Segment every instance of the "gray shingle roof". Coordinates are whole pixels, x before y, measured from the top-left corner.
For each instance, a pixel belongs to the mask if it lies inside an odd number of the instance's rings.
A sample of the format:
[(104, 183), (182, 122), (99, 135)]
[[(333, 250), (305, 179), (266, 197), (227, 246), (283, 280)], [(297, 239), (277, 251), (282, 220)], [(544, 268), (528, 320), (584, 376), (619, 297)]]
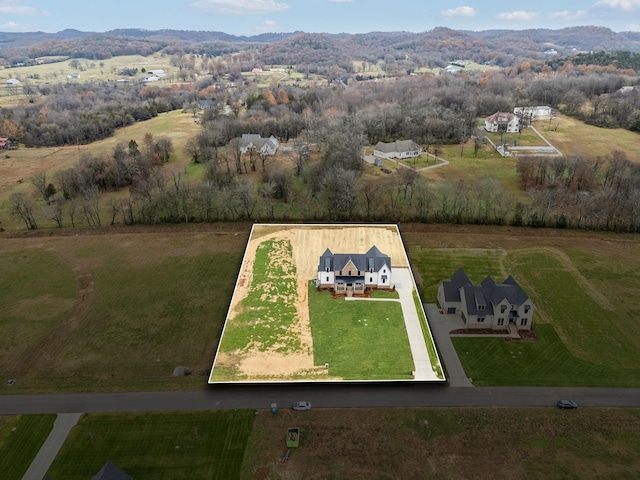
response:
[(419, 150), (421, 148), (417, 143), (412, 140), (404, 140), (388, 143), (380, 142), (376, 145), (375, 150), (385, 153), (400, 152), (405, 152)]
[(92, 477), (92, 480), (133, 480), (131, 476), (130, 476), (117, 466), (111, 462), (107, 461), (97, 474)]
[[(494, 315), (493, 307), (499, 304), (505, 300), (511, 305), (519, 306), (529, 300), (528, 296), (513, 277), (509, 276), (503, 283), (498, 284), (489, 276), (485, 277), (479, 285), (473, 285), (461, 267), (451, 278), (449, 282), (443, 282), (443, 286), (446, 302), (457, 302), (461, 301), (461, 296), (460, 291), (463, 290), (465, 295), (467, 312), (472, 315)], [(485, 304), (485, 309), (481, 311), (478, 307)]]
[(351, 261), (359, 271), (367, 271), (373, 268), (377, 273), (385, 263), (391, 272), (391, 264), (390, 257), (381, 252), (376, 246), (372, 246), (365, 254), (333, 254), (330, 249), (327, 249), (320, 258), (318, 271), (326, 271), (327, 267), (331, 271), (339, 271)]

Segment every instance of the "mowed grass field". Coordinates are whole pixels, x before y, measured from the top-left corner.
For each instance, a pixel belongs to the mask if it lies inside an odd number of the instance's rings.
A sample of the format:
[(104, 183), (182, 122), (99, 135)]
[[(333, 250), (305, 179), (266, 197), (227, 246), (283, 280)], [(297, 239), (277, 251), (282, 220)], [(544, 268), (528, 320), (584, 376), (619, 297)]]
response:
[[(478, 283), (488, 274), (498, 281), (502, 281), (511, 273), (531, 297), (537, 309), (534, 315), (534, 329), (540, 339), (535, 342), (505, 342), (501, 339), (457, 338), (453, 340), (466, 372), (473, 380), (475, 385), (532, 385), (615, 386), (640, 387), (640, 312), (634, 301), (640, 291), (640, 247), (633, 236), (546, 231), (529, 231), (530, 236), (516, 229), (460, 229), (460, 240), (450, 242), (460, 244), (460, 248), (441, 248), (414, 245), (409, 250), (410, 256), (422, 275), (425, 301), (434, 303), (438, 284), (452, 275), (458, 267), (464, 267), (473, 282)], [(407, 234), (404, 241), (410, 246), (415, 234)]]
[(309, 310), (314, 350), (314, 365), (329, 364), (329, 375), (347, 380), (382, 380), (411, 379), (414, 368), (413, 360), (401, 307), (399, 302), (357, 301), (347, 301), (342, 298), (332, 299), (329, 291), (317, 291), (314, 282), (309, 282)]
[(253, 411), (242, 411), (170, 413), (88, 414), (82, 417), (70, 434), (48, 472), (48, 476), (54, 479), (83, 480), (94, 476), (106, 462), (110, 461), (134, 478), (155, 479), (210, 479), (229, 480), (239, 478), (248, 439), (256, 416)]
[[(512, 408), (450, 409), (314, 409), (308, 412), (281, 410), (275, 416), (265, 410), (253, 411), (136, 414), (92, 414), (84, 416), (71, 433), (48, 473), (51, 478), (80, 479), (89, 478), (110, 460), (135, 478), (206, 478), (230, 480), (238, 479), (317, 478), (354, 478), (386, 479), (393, 478), (507, 478), (530, 479), (600, 478), (635, 479), (640, 471), (640, 410), (616, 409), (579, 409), (575, 411), (561, 411), (551, 407), (532, 409)], [(285, 450), (285, 429), (294, 425), (301, 429), (300, 447), (292, 450), (288, 463), (280, 462)]]
[(23, 476), (53, 427), (56, 415), (23, 415), (21, 416), (12, 416), (0, 417), (0, 470), (3, 480), (20, 480)]
[[(0, 264), (2, 268), (0, 295), (0, 336), (3, 340), (0, 352), (0, 379), (14, 378), (14, 386), (2, 386), (2, 393), (143, 390), (198, 388), (204, 385), (218, 341), (248, 235), (248, 227), (240, 224), (211, 226), (205, 231), (144, 230), (139, 233), (92, 234), (76, 236), (4, 238), (0, 244)], [(172, 373), (176, 366), (187, 366), (194, 372), (190, 377), (173, 378)]]

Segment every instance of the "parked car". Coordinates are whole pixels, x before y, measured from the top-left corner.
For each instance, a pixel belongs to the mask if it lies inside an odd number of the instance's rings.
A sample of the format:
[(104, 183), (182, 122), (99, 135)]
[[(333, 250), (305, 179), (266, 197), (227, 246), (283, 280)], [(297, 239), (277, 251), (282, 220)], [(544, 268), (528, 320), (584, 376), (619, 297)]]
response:
[(310, 410), (311, 408), (311, 403), (307, 401), (298, 401), (293, 404), (292, 407), (293, 410)]
[(578, 408), (578, 406), (576, 402), (571, 400), (567, 400), (565, 399), (563, 400), (559, 400), (556, 404), (558, 408), (563, 409), (574, 409)]

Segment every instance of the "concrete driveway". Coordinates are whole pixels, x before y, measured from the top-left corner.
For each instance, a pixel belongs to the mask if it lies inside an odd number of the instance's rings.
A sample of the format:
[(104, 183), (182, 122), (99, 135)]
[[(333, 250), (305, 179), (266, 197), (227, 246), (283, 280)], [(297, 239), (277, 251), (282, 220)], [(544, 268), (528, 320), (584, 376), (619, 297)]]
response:
[(451, 387), (474, 387), (471, 381), (466, 375), (453, 345), (449, 334), (452, 330), (464, 328), (465, 326), (463, 320), (457, 315), (453, 315), (441, 314), (436, 304), (424, 304), (425, 309), (430, 327), (436, 343), (441, 359), (444, 363), (447, 378)]

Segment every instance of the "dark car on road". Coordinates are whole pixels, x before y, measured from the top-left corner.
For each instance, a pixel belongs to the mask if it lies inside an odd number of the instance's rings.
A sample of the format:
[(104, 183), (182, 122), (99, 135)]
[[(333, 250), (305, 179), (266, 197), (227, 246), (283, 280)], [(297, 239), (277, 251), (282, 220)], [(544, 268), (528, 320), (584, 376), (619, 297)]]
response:
[(574, 409), (578, 408), (578, 406), (576, 402), (571, 400), (559, 400), (556, 404), (558, 408), (563, 409)]

